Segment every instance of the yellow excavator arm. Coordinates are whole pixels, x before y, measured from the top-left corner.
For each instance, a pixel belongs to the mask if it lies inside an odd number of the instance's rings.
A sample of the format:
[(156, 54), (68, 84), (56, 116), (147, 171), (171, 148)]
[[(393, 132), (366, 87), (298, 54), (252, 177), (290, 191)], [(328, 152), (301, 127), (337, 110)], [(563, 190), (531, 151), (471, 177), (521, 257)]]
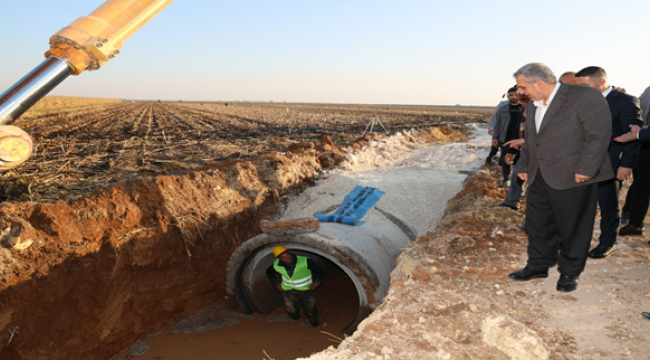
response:
[(87, 16), (79, 18), (50, 37), (50, 48), (45, 54), (46, 60), (6, 91), (0, 97), (0, 170), (12, 168), (28, 159), (32, 150), (32, 142), (28, 134), (16, 127), (9, 125), (70, 75), (78, 75), (86, 70), (96, 70), (119, 54), (125, 40), (132, 35), (174, 0), (108, 0)]

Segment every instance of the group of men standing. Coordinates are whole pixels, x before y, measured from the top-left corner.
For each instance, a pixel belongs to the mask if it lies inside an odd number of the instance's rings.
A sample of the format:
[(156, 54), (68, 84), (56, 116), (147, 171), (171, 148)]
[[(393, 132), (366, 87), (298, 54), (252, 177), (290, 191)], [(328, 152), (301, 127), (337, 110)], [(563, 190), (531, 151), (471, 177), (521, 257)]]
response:
[[(609, 84), (605, 70), (593, 65), (575, 73), (564, 73), (559, 82), (549, 67), (540, 63), (531, 63), (520, 68), (514, 75), (517, 85), (509, 90), (509, 104), (499, 104), (491, 122), (493, 144), (501, 147), (502, 152), (500, 164), (504, 169), (504, 181), (500, 186), (511, 186), (505, 202), (498, 205), (517, 209), (523, 192), (521, 185), (525, 180), (528, 185), (525, 229), (529, 236), (527, 265), (523, 268), (508, 275), (509, 279), (521, 281), (548, 277), (548, 269), (557, 264), (560, 274), (556, 289), (561, 292), (576, 291), (587, 258), (604, 258), (614, 253), (621, 220), (619, 208), (619, 195), (622, 182), (634, 175), (636, 184), (646, 173), (650, 180), (650, 146), (647, 160), (640, 142), (650, 138), (650, 130), (640, 130), (648, 116), (647, 109), (644, 115), (639, 99), (615, 88)], [(646, 214), (650, 200), (650, 181), (639, 184), (629, 202), (631, 224), (619, 230), (621, 235), (639, 235), (643, 233), (642, 220)], [(597, 204), (601, 210), (601, 233), (598, 245), (589, 251)], [(525, 137), (515, 137), (513, 123), (523, 123)], [(516, 162), (513, 177), (508, 185), (508, 177), (512, 160)], [(512, 100), (518, 96), (529, 96), (530, 100), (527, 104)], [(526, 107), (522, 116), (514, 110), (517, 106)], [(513, 149), (519, 149), (519, 161), (512, 157)], [(632, 208), (637, 209), (634, 214), (636, 222), (632, 222)], [(646, 191), (647, 195), (638, 195)]]
[[(498, 105), (490, 121), (490, 131), (493, 147), (501, 149), (500, 164), (503, 170), (503, 181), (500, 186), (510, 188), (505, 201), (498, 205), (517, 209), (522, 196), (524, 182), (528, 183), (525, 226), (529, 238), (527, 250), (528, 259), (525, 267), (508, 275), (511, 280), (522, 281), (548, 277), (548, 269), (557, 264), (560, 275), (555, 289), (560, 292), (576, 291), (587, 257), (596, 259), (608, 257), (616, 251), (617, 235), (643, 235), (643, 224), (650, 202), (650, 129), (642, 129), (650, 114), (650, 88), (638, 99), (610, 85), (605, 70), (594, 65), (575, 72), (564, 73), (558, 81), (549, 67), (540, 63), (529, 63), (515, 72), (516, 85), (507, 91), (508, 100)], [(272, 250), (276, 259), (267, 270), (269, 281), (282, 293), (290, 318), (297, 321), (301, 307), (313, 327), (318, 326), (314, 290), (323, 282), (324, 272), (310, 257), (296, 256), (281, 245)], [(622, 182), (634, 175), (635, 180), (628, 193), (625, 210), (629, 210), (629, 224), (620, 229), (619, 195)], [(598, 203), (601, 210), (599, 245), (589, 251)], [(495, 152), (490, 152), (486, 161), (490, 162)], [(510, 180), (510, 167), (516, 163)], [(642, 314), (650, 320), (650, 312)]]

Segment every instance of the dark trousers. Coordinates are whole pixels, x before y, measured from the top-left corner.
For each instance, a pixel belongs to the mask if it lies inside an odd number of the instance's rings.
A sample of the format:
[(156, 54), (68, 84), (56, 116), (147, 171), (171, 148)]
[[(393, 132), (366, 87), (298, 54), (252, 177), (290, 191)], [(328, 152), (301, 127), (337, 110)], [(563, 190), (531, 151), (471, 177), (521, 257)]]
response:
[[(614, 178), (598, 183), (598, 201), (601, 212), (601, 220), (600, 224), (601, 234), (599, 240), (600, 244), (604, 246), (610, 246), (615, 243), (620, 225), (619, 196), (621, 185), (621, 181)], [(615, 174), (618, 170), (614, 170)]]
[(301, 307), (310, 320), (314, 320), (319, 317), (315, 308), (315, 292), (310, 290), (305, 291), (291, 290), (282, 292), (287, 311), (292, 319), (298, 319)]
[(565, 190), (554, 190), (544, 180), (539, 170), (533, 183), (529, 185), (527, 192), (526, 229), (529, 236), (528, 253), (528, 267), (535, 269), (546, 269), (558, 263), (558, 269), (561, 274), (575, 276), (581, 273), (585, 265), (590, 244), (595, 219), (598, 185), (594, 184), (585, 185)]
[(499, 147), (501, 151), (499, 161), (499, 165), (502, 167), (503, 175), (504, 182), (506, 182), (510, 179), (511, 166), (505, 162), (505, 158), (508, 152), (509, 148), (509, 146), (503, 146), (504, 143), (499, 142)]
[(643, 143), (640, 150), (636, 169), (633, 172), (633, 183), (629, 189), (623, 210), (630, 213), (629, 225), (641, 228), (644, 226), (644, 220), (647, 214), (650, 202), (650, 143)]
[(492, 145), (490, 149), (490, 151), (486, 159), (486, 163), (487, 161), (488, 163), (492, 161), (492, 157), (497, 154), (498, 150), (498, 147)]
[(525, 181), (521, 180), (518, 176), (519, 170), (519, 164), (517, 161), (512, 172), (511, 181), (509, 189), (506, 195), (505, 204), (518, 208), (525, 191)]

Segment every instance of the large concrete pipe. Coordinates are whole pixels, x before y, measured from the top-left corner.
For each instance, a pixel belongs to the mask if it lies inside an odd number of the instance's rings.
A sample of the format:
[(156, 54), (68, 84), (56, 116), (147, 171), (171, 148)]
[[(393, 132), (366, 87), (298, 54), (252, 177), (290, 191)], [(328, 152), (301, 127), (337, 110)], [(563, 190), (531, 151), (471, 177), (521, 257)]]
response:
[(316, 260), (320, 258), (328, 260), (340, 268), (354, 285), (359, 298), (359, 310), (356, 318), (341, 331), (347, 333), (353, 332), (357, 326), (382, 300), (390, 284), (390, 274), (395, 266), (395, 261), (406, 244), (413, 239), (414, 230), (398, 216), (373, 209), (363, 219), (366, 223), (357, 227), (335, 223), (321, 223), (320, 230), (310, 233), (286, 236), (259, 235), (243, 243), (232, 255), (227, 266), (227, 295), (231, 304), (246, 313), (256, 312), (265, 314), (273, 311), (283, 304), (281, 294), (271, 285), (266, 276), (266, 270), (274, 260), (272, 249), (280, 244), (295, 253), (310, 256)]

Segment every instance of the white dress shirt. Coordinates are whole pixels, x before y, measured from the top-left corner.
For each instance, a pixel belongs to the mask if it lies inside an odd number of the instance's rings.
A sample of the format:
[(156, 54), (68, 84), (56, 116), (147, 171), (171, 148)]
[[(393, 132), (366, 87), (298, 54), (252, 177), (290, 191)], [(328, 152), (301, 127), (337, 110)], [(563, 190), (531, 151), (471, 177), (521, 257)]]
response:
[(561, 82), (557, 82), (554, 89), (547, 100), (545, 105), (543, 100), (533, 102), (536, 107), (535, 120), (535, 124), (537, 132), (539, 132), (544, 116), (548, 108), (551, 104), (554, 97), (561, 85)]
[(602, 93), (604, 97), (607, 97), (612, 91), (614, 87), (612, 86), (611, 85), (608, 89), (603, 92)]

